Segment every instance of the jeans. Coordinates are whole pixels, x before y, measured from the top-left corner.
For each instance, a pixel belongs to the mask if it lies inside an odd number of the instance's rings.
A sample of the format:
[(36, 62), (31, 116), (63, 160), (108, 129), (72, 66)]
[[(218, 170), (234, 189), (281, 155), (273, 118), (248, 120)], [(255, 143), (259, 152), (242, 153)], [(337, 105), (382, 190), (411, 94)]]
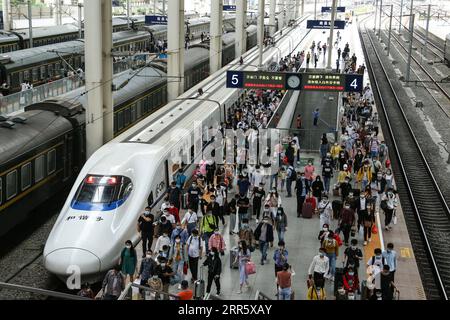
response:
[(290, 197), (292, 196), (291, 189), (292, 191), (292, 180), (289, 178), (286, 179), (286, 184), (287, 196)]
[(291, 288), (289, 287), (287, 288), (280, 288), (279, 291), (279, 300), (290, 300), (291, 294)]
[(183, 260), (177, 261), (174, 258), (172, 265), (172, 269), (182, 280), (183, 276), (183, 268), (184, 262)]
[(248, 218), (248, 214), (246, 213), (240, 213), (238, 214), (239, 218), (238, 224), (239, 226), (239, 230), (240, 230), (242, 226), (242, 222), (244, 218), (245, 219)]
[(273, 187), (273, 182), (275, 182), (275, 187), (277, 187), (278, 183), (278, 173), (276, 173), (270, 176), (270, 188), (268, 189), (272, 189)]
[(326, 254), (329, 259), (329, 264), (330, 266), (329, 273), (332, 277), (333, 276), (335, 275), (336, 259), (336, 254), (334, 253), (328, 253)]
[(263, 263), (263, 261), (267, 259), (267, 252), (269, 244), (268, 242), (260, 240), (259, 243), (261, 255), (261, 263)]
[(323, 176), (324, 184), (324, 188), (327, 193), (329, 192), (330, 187), (331, 177)]
[(367, 180), (362, 180), (362, 185), (361, 192), (365, 192), (364, 191), (366, 187), (369, 183), (369, 181)]
[(284, 239), (285, 231), (283, 230), (277, 230), (278, 236), (279, 241), (284, 241)]

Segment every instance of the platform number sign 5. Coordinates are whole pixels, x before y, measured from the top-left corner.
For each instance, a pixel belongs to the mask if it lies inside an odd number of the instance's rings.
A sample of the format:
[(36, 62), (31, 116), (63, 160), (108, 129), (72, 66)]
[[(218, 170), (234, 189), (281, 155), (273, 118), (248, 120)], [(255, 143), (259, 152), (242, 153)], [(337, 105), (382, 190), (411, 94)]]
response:
[(227, 78), (226, 87), (229, 88), (243, 88), (243, 79), (244, 79), (243, 75), (243, 71), (227, 71)]
[(345, 81), (345, 91), (350, 92), (361, 92), (363, 89), (363, 75), (357, 74), (346, 74)]

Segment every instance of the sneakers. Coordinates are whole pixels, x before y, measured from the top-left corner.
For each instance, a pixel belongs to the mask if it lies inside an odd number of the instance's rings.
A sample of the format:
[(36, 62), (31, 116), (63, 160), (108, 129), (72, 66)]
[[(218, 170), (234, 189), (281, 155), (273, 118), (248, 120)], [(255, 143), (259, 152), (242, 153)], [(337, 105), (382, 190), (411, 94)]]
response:
[(235, 293), (239, 294), (242, 294), (242, 291), (240, 290)]
[(334, 282), (335, 280), (334, 276), (331, 276), (330, 279), (330, 281)]
[(371, 242), (371, 238), (370, 239), (369, 237), (368, 242)]
[(363, 245), (366, 246), (367, 245), (367, 241), (364, 241)]
[(264, 260), (261, 260), (261, 265), (264, 265)]
[(387, 225), (385, 228), (386, 231), (389, 231), (389, 227)]
[(256, 218), (256, 224), (260, 223), (259, 222), (258, 218), (257, 220)]

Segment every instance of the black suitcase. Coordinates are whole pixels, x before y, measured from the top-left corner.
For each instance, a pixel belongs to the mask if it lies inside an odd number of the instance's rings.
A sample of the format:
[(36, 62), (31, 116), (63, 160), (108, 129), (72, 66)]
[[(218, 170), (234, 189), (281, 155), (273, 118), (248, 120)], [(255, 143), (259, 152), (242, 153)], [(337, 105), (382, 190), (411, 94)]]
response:
[(334, 289), (334, 295), (337, 296), (338, 288), (343, 286), (343, 277), (345, 272), (344, 267), (344, 263), (342, 267), (336, 267), (335, 270)]
[(341, 200), (334, 200), (332, 201), (333, 217), (335, 219), (339, 219), (340, 217), (340, 212), (343, 207), (343, 204)]

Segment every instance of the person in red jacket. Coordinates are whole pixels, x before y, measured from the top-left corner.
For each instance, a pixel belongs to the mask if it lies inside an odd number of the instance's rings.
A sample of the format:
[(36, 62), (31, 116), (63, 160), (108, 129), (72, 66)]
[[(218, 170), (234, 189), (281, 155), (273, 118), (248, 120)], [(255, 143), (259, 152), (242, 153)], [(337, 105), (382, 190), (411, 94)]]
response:
[(347, 293), (350, 292), (354, 292), (359, 291), (359, 280), (358, 276), (354, 271), (353, 267), (349, 266), (346, 273), (344, 274), (343, 279), (343, 286)]
[(179, 211), (177, 207), (176, 208), (173, 202), (170, 202), (170, 204), (168, 210), (170, 214), (174, 216), (175, 220), (176, 223), (180, 222), (180, 220)]

